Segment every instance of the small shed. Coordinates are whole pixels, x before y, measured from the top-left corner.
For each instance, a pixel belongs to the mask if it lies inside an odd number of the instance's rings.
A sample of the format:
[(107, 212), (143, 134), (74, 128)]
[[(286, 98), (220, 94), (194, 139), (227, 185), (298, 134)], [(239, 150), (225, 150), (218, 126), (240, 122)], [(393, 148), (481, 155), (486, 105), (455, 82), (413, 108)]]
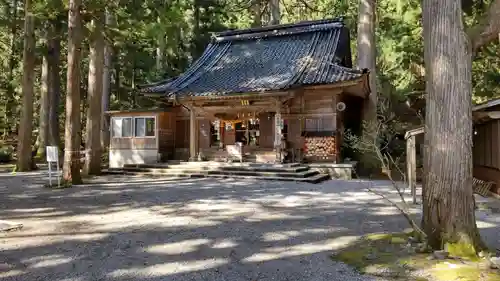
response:
[(175, 132), (175, 113), (169, 109), (156, 109), (152, 110), (107, 111), (107, 113), (110, 117), (110, 134), (109, 157), (109, 168), (121, 168), (125, 164), (142, 164), (155, 163), (171, 156), (174, 150)]
[[(473, 107), (473, 123), (474, 127), (473, 144), (473, 176), (479, 180), (492, 182), (496, 184), (489, 190), (495, 194), (500, 195), (500, 99), (494, 99), (487, 102), (477, 105)], [(407, 132), (405, 137), (407, 141), (407, 173), (409, 186), (413, 193), (415, 192), (416, 180), (416, 142), (415, 137), (425, 133), (423, 126)]]

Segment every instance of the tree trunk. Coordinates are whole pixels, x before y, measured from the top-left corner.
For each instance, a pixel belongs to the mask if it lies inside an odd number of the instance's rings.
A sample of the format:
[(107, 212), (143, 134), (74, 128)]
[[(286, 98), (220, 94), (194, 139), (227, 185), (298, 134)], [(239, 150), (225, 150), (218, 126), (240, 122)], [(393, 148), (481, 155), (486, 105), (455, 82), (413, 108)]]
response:
[(59, 110), (60, 98), (60, 59), (61, 39), (60, 35), (62, 30), (61, 22), (57, 19), (52, 22), (49, 28), (48, 53), (49, 79), (48, 87), (49, 103), (48, 140), (48, 144), (52, 146), (60, 146)]
[(270, 24), (273, 25), (279, 24), (281, 19), (280, 10), (280, 4), (279, 0), (269, 0), (270, 11), (271, 17)]
[[(46, 148), (48, 141), (48, 130), (49, 108), (49, 95), (48, 91), (49, 85), (49, 63), (48, 52), (45, 52), (42, 59), (41, 80), (40, 108), (39, 113), (39, 122), (38, 145), (38, 149), (37, 154), (41, 159), (45, 159), (46, 155)], [(48, 38), (48, 32), (44, 41), (47, 46)]]
[(23, 95), (22, 104), (23, 102), (18, 140), (17, 161), (17, 171), (30, 171), (33, 167), (32, 150), (31, 146), (32, 142), (32, 130), (33, 110), (34, 80), (35, 52), (34, 18), (32, 11), (32, 5), (31, 0), (25, 0), (25, 11), (24, 34), (23, 65), (23, 70), (22, 91)]
[[(370, 94), (363, 107), (363, 118), (365, 122), (363, 130), (363, 142), (368, 143), (376, 143), (377, 100), (376, 65), (376, 41), (375, 36), (376, 14), (376, 0), (359, 0), (359, 14), (357, 30), (358, 34), (357, 41), (357, 64), (359, 68), (364, 68), (369, 69), (370, 73), (369, 80), (370, 90)], [(380, 161), (372, 152), (363, 153), (361, 161), (363, 170), (368, 173), (375, 172), (380, 166)]]
[(475, 221), (474, 202), (472, 187), (472, 108), (471, 53), (462, 20), (462, 13), (460, 1), (448, 0), (423, 0), (424, 53), (426, 76), (426, 89), (427, 95), (426, 104), (424, 168), (425, 172), (423, 191), (423, 215), (422, 226), (428, 237), (428, 244), (436, 250), (444, 247), (454, 255), (473, 255), (483, 247)]
[(64, 180), (73, 184), (81, 184), (80, 165), (80, 110), (80, 104), (81, 100), (80, 93), (80, 83), (81, 75), (80, 71), (81, 51), (81, 17), (80, 13), (81, 5), (81, 0), (69, 0), (68, 23), (68, 41), (67, 76), (66, 114), (65, 127), (65, 149), (64, 154), (63, 177)]
[[(158, 40), (157, 45), (158, 43), (156, 50), (156, 69), (159, 74), (163, 71), (163, 62), (165, 53), (166, 43), (166, 37), (165, 33), (162, 31), (160, 32), (159, 32), (157, 40)], [(160, 16), (158, 16), (157, 19), (158, 28), (162, 30), (161, 24), (162, 24)]]
[(262, 25), (262, 20), (261, 1), (263, 0), (254, 0), (250, 8), (251, 11), (250, 11), (253, 17), (252, 27), (261, 27)]
[(102, 102), (103, 79), (104, 57), (104, 47), (105, 45), (103, 33), (104, 29), (104, 19), (105, 15), (103, 11), (98, 11), (95, 15), (92, 24), (94, 28), (91, 37), (88, 83), (88, 93), (87, 97), (88, 105), (87, 112), (86, 135), (85, 143), (86, 147), (85, 158), (84, 174), (91, 175), (98, 175), (101, 171), (101, 147), (100, 136), (101, 132)]
[(122, 93), (121, 82), (121, 65), (119, 53), (117, 49), (113, 49), (115, 50), (113, 51), (115, 60), (114, 61), (114, 87), (115, 95), (116, 99), (120, 101), (125, 100), (126, 96), (125, 98)]
[(18, 28), (17, 21), (18, 0), (14, 0), (11, 13), (9, 11), (11, 25), (10, 29), (11, 33), (10, 36), (11, 36), (9, 44), (10, 48), (9, 57), (9, 72), (7, 76), (7, 85), (5, 101), (4, 110), (4, 122), (5, 126), (4, 131), (4, 136), (11, 132), (12, 128), (10, 124), (9, 119), (14, 115), (12, 111), (15, 103), (14, 98), (15, 94), (14, 79), (14, 72), (16, 65), (16, 49), (17, 32)]
[[(109, 136), (110, 138), (107, 116), (105, 113), (108, 109), (109, 105), (111, 84), (111, 78), (110, 74), (111, 64), (112, 49), (108, 42), (105, 42), (104, 57), (103, 82), (102, 104), (101, 127), (101, 151), (104, 152), (109, 145)], [(105, 23), (106, 27), (111, 26), (111, 16), (109, 12), (106, 12), (106, 16)]]

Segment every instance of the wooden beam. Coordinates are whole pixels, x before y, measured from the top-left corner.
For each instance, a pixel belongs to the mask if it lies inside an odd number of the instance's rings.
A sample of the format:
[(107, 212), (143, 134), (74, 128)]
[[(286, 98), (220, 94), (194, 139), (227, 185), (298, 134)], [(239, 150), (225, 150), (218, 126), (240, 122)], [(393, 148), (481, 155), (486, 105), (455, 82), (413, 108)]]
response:
[(415, 135), (411, 135), (406, 141), (407, 147), (406, 151), (407, 159), (407, 170), (408, 186), (411, 191), (412, 198), (413, 202), (413, 204), (416, 204), (416, 150)]
[(473, 112), (473, 115), (475, 119), (500, 119), (500, 111), (491, 111), (487, 112)]

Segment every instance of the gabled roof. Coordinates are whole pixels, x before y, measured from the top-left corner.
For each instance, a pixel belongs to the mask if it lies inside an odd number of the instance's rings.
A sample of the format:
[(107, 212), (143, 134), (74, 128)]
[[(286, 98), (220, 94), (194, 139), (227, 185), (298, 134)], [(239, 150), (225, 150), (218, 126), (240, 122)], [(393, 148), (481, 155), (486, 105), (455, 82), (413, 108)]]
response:
[(339, 82), (354, 80), (361, 78), (367, 71), (356, 70), (340, 66), (340, 62), (347, 57), (350, 65), (349, 32), (340, 19), (331, 19), (242, 30), (230, 31), (215, 34), (203, 54), (186, 72), (171, 80), (151, 85), (142, 86), (140, 90), (144, 93), (156, 93), (201, 96), (220, 95), (282, 90), (305, 85), (333, 84)]
[(500, 105), (500, 98), (495, 98), (497, 99), (491, 99), (487, 101), (474, 106), (473, 109), (473, 111), (485, 110), (490, 108), (493, 107)]

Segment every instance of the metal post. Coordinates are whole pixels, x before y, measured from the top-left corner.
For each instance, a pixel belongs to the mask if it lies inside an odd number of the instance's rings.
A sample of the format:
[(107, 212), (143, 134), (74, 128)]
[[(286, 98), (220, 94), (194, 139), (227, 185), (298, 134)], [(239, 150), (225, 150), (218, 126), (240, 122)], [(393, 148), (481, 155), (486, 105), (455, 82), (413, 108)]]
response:
[(48, 163), (49, 173), (49, 185), (51, 188), (52, 184), (52, 170), (51, 165), (52, 167), (52, 162), (49, 161)]
[(56, 164), (57, 177), (58, 183), (58, 187), (60, 187), (60, 180), (61, 176), (59, 166), (59, 160), (57, 157)]

